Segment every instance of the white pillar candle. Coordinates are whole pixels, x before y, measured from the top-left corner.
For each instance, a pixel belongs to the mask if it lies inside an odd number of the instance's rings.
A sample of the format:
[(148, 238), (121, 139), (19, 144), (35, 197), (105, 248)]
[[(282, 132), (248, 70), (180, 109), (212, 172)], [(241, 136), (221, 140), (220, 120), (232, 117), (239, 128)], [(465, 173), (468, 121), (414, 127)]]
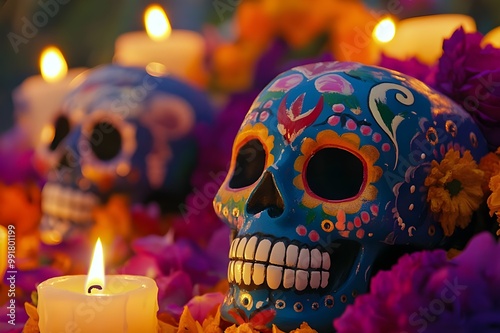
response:
[(443, 41), (451, 36), (455, 30), (462, 26), (466, 32), (472, 32), (476, 31), (475, 21), (469, 16), (458, 14), (445, 14), (441, 15), (433, 15), (410, 18), (399, 21), (396, 25), (396, 32), (394, 38), (390, 41), (385, 43), (379, 42), (382, 52), (388, 56), (398, 59), (403, 60), (414, 57), (427, 64), (432, 64), (436, 62), (442, 54), (442, 49)]
[(158, 310), (157, 299), (158, 288), (154, 280), (147, 277), (124, 275), (110, 275), (105, 277), (105, 288), (98, 294), (89, 293), (85, 290), (87, 275), (76, 275), (51, 278), (38, 285), (38, 301), (39, 327), (41, 333), (75, 332), (90, 333), (157, 333), (157, 319), (156, 314)]
[(81, 275), (56, 277), (47, 280), (38, 285), (38, 302), (39, 328), (41, 333), (78, 332), (87, 333), (157, 333), (158, 328), (157, 315), (158, 308), (157, 297), (158, 289), (155, 281), (148, 277), (127, 275), (104, 275), (104, 259), (101, 241), (98, 239), (96, 244), (90, 269), (87, 276)]
[[(43, 127), (48, 123), (53, 121), (59, 110), (64, 97), (69, 91), (78, 75), (82, 74), (87, 68), (75, 68), (68, 71), (65, 60), (60, 51), (56, 49), (55, 53), (59, 55), (58, 63), (44, 61), (44, 52), (41, 57), (40, 64), (42, 75), (37, 75), (29, 77), (14, 91), (13, 96), (16, 119), (19, 124), (30, 136), (30, 140), (35, 148), (40, 142)], [(42, 66), (50, 66), (46, 69)], [(54, 70), (60, 70), (55, 73)], [(54, 47), (49, 47), (46, 50)]]
[[(143, 67), (153, 75), (158, 75), (169, 74), (201, 87), (205, 84), (206, 76), (206, 70), (203, 64), (205, 55), (205, 42), (202, 36), (197, 32), (186, 30), (171, 30), (166, 16), (163, 11), (164, 18), (156, 16), (157, 20), (148, 20), (146, 11), (145, 18), (146, 24), (154, 25), (148, 29), (149, 34), (145, 31), (139, 31), (126, 33), (118, 37), (115, 43), (115, 50), (113, 61), (118, 64), (128, 66)], [(165, 25), (169, 27), (158, 35), (153, 35), (154, 28), (159, 26), (163, 28)]]

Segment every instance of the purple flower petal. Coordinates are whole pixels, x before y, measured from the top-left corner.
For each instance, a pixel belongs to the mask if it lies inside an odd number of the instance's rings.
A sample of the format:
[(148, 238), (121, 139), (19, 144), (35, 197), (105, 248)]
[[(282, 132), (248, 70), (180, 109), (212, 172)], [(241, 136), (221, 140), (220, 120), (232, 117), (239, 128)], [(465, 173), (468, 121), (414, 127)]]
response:
[(160, 312), (169, 312), (168, 310), (178, 309), (178, 307), (182, 308), (192, 297), (193, 284), (189, 275), (185, 272), (181, 271), (177, 271), (168, 276), (163, 276), (156, 279), (156, 282), (158, 286), (158, 295)]
[(132, 248), (136, 253), (141, 254), (149, 254), (154, 256), (159, 255), (164, 252), (165, 248), (171, 244), (171, 240), (166, 236), (150, 235), (145, 237), (136, 239), (132, 244)]
[(150, 255), (144, 254), (137, 254), (127, 261), (118, 271), (120, 274), (141, 275), (150, 277), (154, 279), (155, 278), (161, 275), (161, 270), (159, 266), (156, 258)]
[(200, 296), (195, 296), (185, 305), (189, 308), (190, 312), (194, 319), (202, 323), (204, 319), (206, 319), (210, 311), (223, 302), (224, 298), (224, 294), (217, 292), (212, 293), (207, 293)]

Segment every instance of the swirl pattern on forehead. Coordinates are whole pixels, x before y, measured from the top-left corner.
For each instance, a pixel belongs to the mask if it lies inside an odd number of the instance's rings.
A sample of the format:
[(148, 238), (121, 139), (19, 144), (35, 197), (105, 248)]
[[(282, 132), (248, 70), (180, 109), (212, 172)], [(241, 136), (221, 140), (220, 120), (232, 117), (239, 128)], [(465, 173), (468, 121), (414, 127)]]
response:
[(389, 83), (381, 83), (371, 88), (368, 99), (369, 101), (369, 108), (375, 120), (382, 130), (389, 136), (395, 147), (396, 161), (395, 159), (394, 170), (396, 167), (398, 162), (399, 146), (396, 137), (396, 133), (397, 129), (407, 116), (406, 112), (396, 114), (391, 110), (387, 104), (387, 92), (394, 89), (399, 91), (395, 96), (398, 102), (407, 106), (411, 106), (415, 100), (413, 95), (409, 89), (399, 84)]

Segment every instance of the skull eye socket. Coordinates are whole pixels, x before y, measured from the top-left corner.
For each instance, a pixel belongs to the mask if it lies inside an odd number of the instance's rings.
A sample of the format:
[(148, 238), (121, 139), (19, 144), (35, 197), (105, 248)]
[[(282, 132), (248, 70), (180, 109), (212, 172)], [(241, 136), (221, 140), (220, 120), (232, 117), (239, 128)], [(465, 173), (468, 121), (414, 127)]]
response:
[(251, 139), (238, 149), (234, 171), (229, 183), (229, 187), (235, 189), (246, 187), (256, 182), (264, 171), (266, 159), (266, 153), (262, 143), (257, 139)]
[(57, 118), (54, 123), (54, 135), (49, 147), (50, 150), (53, 151), (57, 148), (64, 138), (69, 134), (70, 130), (70, 123), (67, 117), (66, 117), (62, 115), (58, 117)]
[(92, 151), (98, 159), (105, 161), (110, 160), (115, 157), (120, 153), (122, 144), (122, 138), (120, 133), (114, 125), (109, 122), (102, 121), (95, 124), (92, 129), (91, 134), (89, 139)]
[(316, 195), (327, 200), (345, 200), (356, 196), (360, 191), (364, 182), (364, 163), (355, 155), (347, 150), (331, 147), (327, 147), (319, 150), (310, 157), (306, 167), (305, 178), (308, 188)]

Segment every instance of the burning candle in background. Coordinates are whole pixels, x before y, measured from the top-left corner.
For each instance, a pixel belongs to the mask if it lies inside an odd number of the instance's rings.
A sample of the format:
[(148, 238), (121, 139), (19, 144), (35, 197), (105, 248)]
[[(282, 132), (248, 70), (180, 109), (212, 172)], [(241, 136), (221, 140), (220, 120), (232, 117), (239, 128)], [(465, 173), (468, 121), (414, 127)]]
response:
[(43, 51), (40, 58), (40, 69), (41, 75), (32, 76), (28, 78), (14, 91), (13, 95), (16, 118), (19, 124), (30, 136), (33, 147), (37, 147), (41, 140), (42, 130), (45, 125), (53, 121), (59, 109), (64, 97), (71, 87), (75, 79), (87, 69), (83, 68), (76, 68), (68, 70), (67, 64), (60, 50), (53, 46), (49, 46)]
[(104, 261), (101, 242), (98, 238), (88, 276), (80, 275), (56, 277), (43, 282), (37, 287), (38, 293), (38, 301), (39, 327), (41, 333), (76, 331), (80, 332), (111, 333), (156, 333), (158, 325), (156, 314), (158, 310), (157, 296), (158, 290), (156, 283), (148, 277), (127, 275), (104, 275)]
[(42, 53), (40, 61), (40, 68), (42, 77), (45, 81), (50, 83), (57, 82), (64, 78), (66, 76), (68, 69), (67, 64), (60, 50), (55, 47), (51, 46), (44, 50)]
[[(470, 17), (466, 15), (454, 14), (445, 14), (441, 15), (435, 15), (416, 17), (405, 19), (395, 23), (395, 32), (391, 32), (394, 28), (386, 19), (381, 20), (375, 29), (373, 38), (379, 43), (382, 53), (390, 57), (402, 60), (415, 57), (422, 62), (428, 64), (432, 64), (436, 62), (442, 54), (442, 48), (443, 40), (450, 37), (455, 30), (462, 26), (466, 32), (472, 32), (476, 31), (475, 21)], [(393, 38), (389, 38), (392, 33)]]
[(482, 46), (486, 46), (486, 45), (490, 44), (496, 48), (500, 48), (500, 27), (496, 27), (488, 32), (483, 38), (482, 41)]
[(204, 66), (205, 48), (205, 42), (202, 36), (196, 32), (187, 30), (173, 30), (163, 9), (158, 5), (152, 5), (146, 9), (144, 17), (146, 31), (139, 31), (126, 33), (118, 37), (115, 44), (115, 52), (113, 61), (118, 64), (129, 66), (144, 67), (152, 75), (162, 75), (167, 74), (172, 75), (198, 86), (205, 86), (207, 78), (207, 72)]
[(373, 31), (373, 35), (374, 39), (381, 43), (387, 43), (391, 41), (394, 37), (396, 32), (396, 27), (395, 23), (393, 19), (389, 17), (384, 17), (386, 18), (381, 19), (376, 26)]

